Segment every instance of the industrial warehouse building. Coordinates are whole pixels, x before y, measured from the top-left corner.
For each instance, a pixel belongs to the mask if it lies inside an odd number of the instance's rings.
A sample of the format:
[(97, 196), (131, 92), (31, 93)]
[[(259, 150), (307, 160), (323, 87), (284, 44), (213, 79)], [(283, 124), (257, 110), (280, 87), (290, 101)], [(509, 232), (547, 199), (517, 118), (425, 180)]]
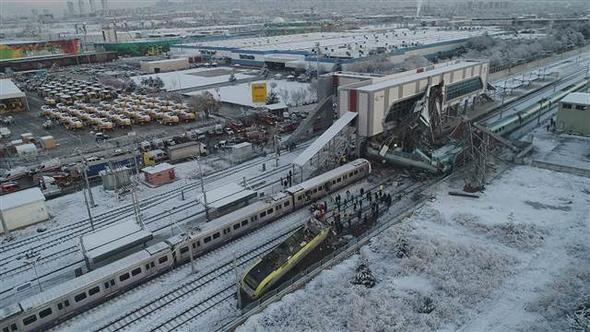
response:
[[(47, 207), (45, 205), (45, 198), (41, 191), (38, 187), (35, 187), (27, 189), (1, 196), (0, 201), (0, 209), (5, 223), (9, 231), (12, 230), (25, 227), (43, 221), (48, 220), (50, 217)], [(3, 234), (5, 232), (4, 225), (0, 223), (0, 229)]]
[[(372, 137), (394, 127), (398, 119), (408, 115), (413, 110), (417, 102), (421, 100), (429, 87), (442, 84), (443, 97), (442, 108), (460, 107), (469, 103), (473, 106), (474, 99), (485, 91), (488, 77), (489, 63), (476, 61), (457, 61), (427, 67), (378, 78), (372, 77), (360, 77), (358, 82), (338, 87), (339, 103), (339, 113), (358, 112), (358, 134), (363, 137)], [(347, 78), (350, 82), (353, 78)]]
[(569, 94), (561, 100), (556, 122), (557, 129), (566, 133), (577, 134), (585, 136), (590, 136), (590, 93), (575, 92)]
[(29, 109), (27, 99), (25, 93), (20, 90), (10, 79), (0, 79), (0, 114), (4, 113), (17, 112), (24, 111)]
[(503, 33), (494, 27), (476, 27), (468, 31), (441, 30), (434, 28), (426, 28), (415, 31), (404, 28), (392, 27), (388, 29), (383, 27), (359, 31), (329, 32), (318, 32), (277, 36), (242, 38), (180, 44), (171, 46), (170, 51), (175, 57), (198, 57), (247, 66), (266, 66), (271, 69), (304, 70), (319, 68), (320, 72), (351, 70), (350, 66), (367, 59), (369, 55), (386, 54), (393, 63), (399, 62), (409, 55), (416, 55), (428, 57), (435, 57), (447, 54), (465, 44), (468, 39), (486, 33), (493, 35)]
[(168, 59), (152, 61), (142, 61), (140, 65), (141, 66), (141, 70), (147, 73), (152, 73), (169, 72), (173, 71), (189, 69), (190, 68), (189, 59), (187, 58), (175, 58), (173, 59)]

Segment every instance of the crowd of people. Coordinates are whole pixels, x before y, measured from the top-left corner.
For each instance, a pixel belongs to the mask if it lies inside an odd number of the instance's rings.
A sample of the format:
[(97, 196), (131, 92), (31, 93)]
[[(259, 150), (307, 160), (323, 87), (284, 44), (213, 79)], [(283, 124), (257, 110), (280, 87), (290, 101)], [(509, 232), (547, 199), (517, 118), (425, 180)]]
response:
[[(336, 233), (339, 234), (343, 232), (345, 226), (350, 229), (352, 226), (353, 222), (366, 225), (377, 222), (378, 215), (384, 207), (387, 211), (392, 204), (393, 199), (391, 194), (384, 191), (383, 184), (376, 191), (372, 191), (361, 188), (358, 193), (353, 193), (348, 189), (344, 195), (338, 194), (331, 197), (329, 201), (333, 208), (330, 210), (328, 206), (328, 201), (324, 201), (312, 204), (311, 211), (314, 218), (321, 221), (326, 221), (329, 225), (333, 226)], [(327, 213), (331, 210), (331, 216)]]

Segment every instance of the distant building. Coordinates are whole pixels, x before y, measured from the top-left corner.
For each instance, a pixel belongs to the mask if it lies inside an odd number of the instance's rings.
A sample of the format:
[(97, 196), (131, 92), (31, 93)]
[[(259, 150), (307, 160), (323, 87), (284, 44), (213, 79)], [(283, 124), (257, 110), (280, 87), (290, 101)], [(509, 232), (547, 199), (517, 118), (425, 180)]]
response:
[(586, 136), (590, 136), (590, 93), (575, 92), (569, 94), (561, 100), (556, 122), (557, 130), (572, 134), (576, 134)]

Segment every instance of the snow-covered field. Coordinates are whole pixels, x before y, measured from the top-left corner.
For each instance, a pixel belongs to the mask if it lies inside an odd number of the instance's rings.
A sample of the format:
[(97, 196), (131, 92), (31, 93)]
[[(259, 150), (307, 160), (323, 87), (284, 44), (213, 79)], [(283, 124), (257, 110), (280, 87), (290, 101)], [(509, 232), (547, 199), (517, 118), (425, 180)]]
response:
[[(449, 196), (447, 191), (459, 189), (463, 184), (462, 179), (443, 183), (432, 193), (434, 198), (403, 223), (392, 227), (361, 248), (360, 253), (329, 270), (324, 271), (304, 288), (286, 296), (279, 302), (272, 304), (261, 313), (250, 318), (239, 330), (244, 331), (421, 331), (444, 330), (477, 331), (564, 331), (569, 329), (570, 316), (590, 292), (590, 179), (526, 166), (518, 166), (508, 170), (488, 187), (479, 199)], [(377, 281), (373, 289), (352, 284), (361, 256), (366, 260)]]

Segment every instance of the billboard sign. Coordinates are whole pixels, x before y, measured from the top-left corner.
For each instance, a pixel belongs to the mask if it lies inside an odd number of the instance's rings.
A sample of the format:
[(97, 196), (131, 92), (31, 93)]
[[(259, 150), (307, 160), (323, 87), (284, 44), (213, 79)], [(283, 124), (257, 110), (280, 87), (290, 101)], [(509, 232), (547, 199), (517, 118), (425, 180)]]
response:
[(260, 82), (256, 83), (252, 83), (251, 86), (252, 102), (255, 103), (265, 103), (266, 101), (267, 95), (267, 91), (266, 82)]

